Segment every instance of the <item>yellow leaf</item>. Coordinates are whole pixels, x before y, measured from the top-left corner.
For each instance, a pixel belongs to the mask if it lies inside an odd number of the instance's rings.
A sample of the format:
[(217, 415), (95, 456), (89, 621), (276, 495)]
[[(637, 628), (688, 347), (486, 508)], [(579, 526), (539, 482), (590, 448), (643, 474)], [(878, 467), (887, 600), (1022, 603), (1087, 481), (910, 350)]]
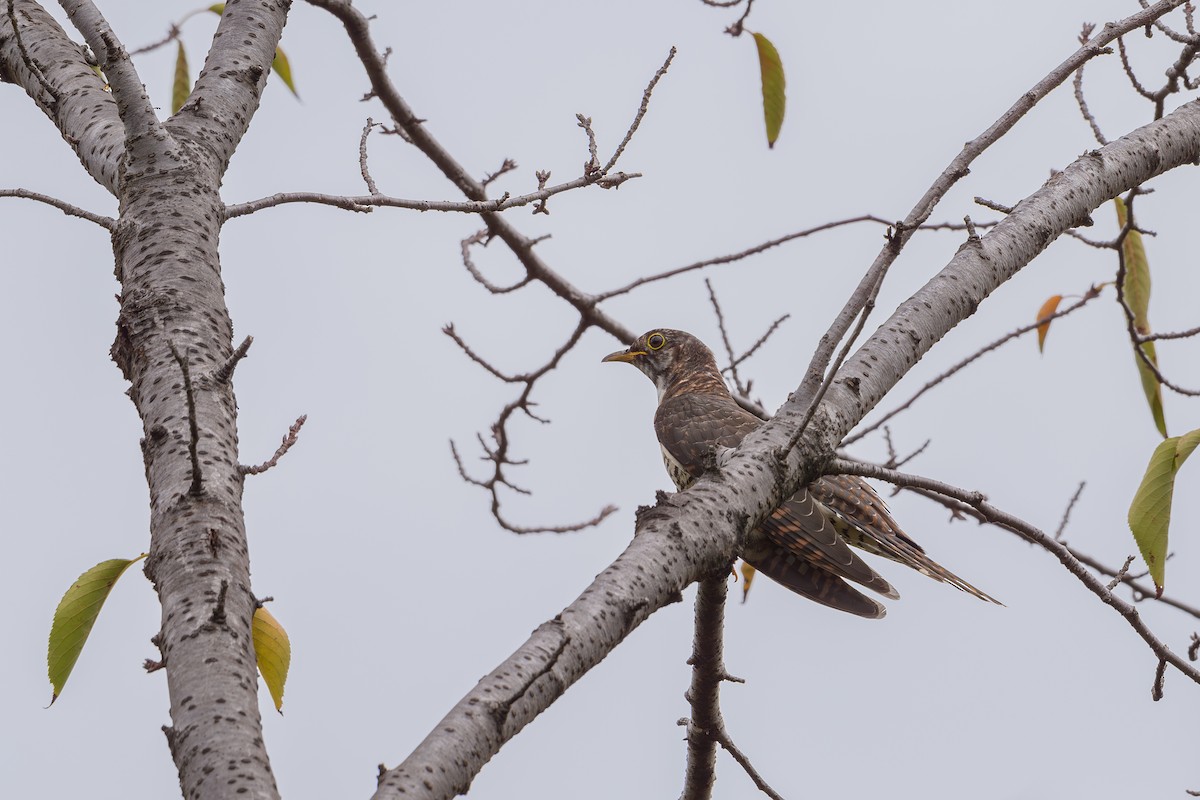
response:
[[(1125, 269), (1122, 291), (1125, 302), (1132, 313), (1136, 332), (1147, 336), (1151, 331), (1148, 315), (1151, 286), (1150, 272), (1141, 234), (1135, 230), (1129, 230), (1122, 241), (1122, 253)], [(1162, 400), (1161, 384), (1155, 374), (1135, 351), (1135, 357), (1144, 392), (1157, 429), (1164, 438), (1168, 436)], [(1119, 224), (1123, 230), (1128, 220), (1127, 209), (1123, 200), (1119, 198), (1113, 198)], [(1152, 364), (1158, 365), (1154, 344), (1148, 341), (1140, 347)]]
[(179, 40), (178, 45), (173, 85), (171, 111), (172, 115), (176, 114), (185, 103), (191, 91), (191, 84), (187, 59), (183, 43)]
[(299, 96), (294, 84), (292, 76), (289, 62), (282, 48), (277, 48), (275, 57), (272, 64), (272, 69), (280, 78), (294, 95), (298, 98)]
[(70, 675), (103, 605), (115, 583), (129, 566), (144, 558), (143, 554), (133, 559), (115, 559), (102, 562), (83, 573), (64, 594), (55, 612), (50, 633), (47, 658), (48, 674), (52, 687), (51, 705), (57, 699)]
[(762, 84), (763, 107), (768, 144), (772, 149), (778, 137), (784, 120), (786, 103), (785, 89), (786, 83), (784, 71), (779, 53), (772, 43), (761, 33), (753, 33), (759, 59)]
[(225, 6), (225, 3), (216, 3), (210, 6), (209, 6), (207, 10), (219, 16), (223, 14)]
[(743, 578), (743, 604), (746, 600), (752, 583), (757, 570), (747, 562), (742, 561), (741, 566), (741, 571)]
[(1160, 595), (1165, 581), (1165, 565), (1168, 549), (1168, 535), (1175, 478), (1180, 467), (1200, 443), (1200, 428), (1181, 436), (1169, 438), (1159, 444), (1152, 455), (1128, 513), (1128, 524)]
[(1044, 342), (1050, 325), (1050, 321), (1041, 322), (1055, 313), (1062, 299), (1062, 295), (1053, 295), (1042, 305), (1038, 312), (1036, 319), (1039, 323), (1037, 330), (1039, 352), (1043, 352), (1044, 348)]
[(252, 624), (252, 635), (258, 669), (264, 680), (272, 697), (276, 709), (281, 713), (282, 700), (291, 657), (290, 642), (286, 632), (280, 624), (265, 608), (260, 606), (254, 613)]

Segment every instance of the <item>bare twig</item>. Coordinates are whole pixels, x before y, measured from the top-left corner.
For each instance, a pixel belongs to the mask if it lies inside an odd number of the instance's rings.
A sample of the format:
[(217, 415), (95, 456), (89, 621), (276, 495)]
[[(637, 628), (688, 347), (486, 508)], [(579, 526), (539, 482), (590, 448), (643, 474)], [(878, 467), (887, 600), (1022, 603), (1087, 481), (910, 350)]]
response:
[(225, 215), (226, 220), (245, 216), (269, 208), (292, 203), (312, 203), (332, 206), (356, 212), (369, 212), (376, 207), (400, 208), (419, 211), (436, 211), (478, 214), (503, 211), (508, 209), (541, 203), (558, 194), (591, 185), (597, 185), (603, 188), (614, 188), (629, 180), (642, 177), (641, 173), (618, 173), (596, 177), (584, 176), (561, 184), (545, 187), (524, 195), (474, 201), (448, 201), (414, 200), (375, 194), (352, 196), (327, 194), (315, 192), (294, 192), (278, 193), (252, 201), (226, 206)]
[(359, 146), (359, 161), (361, 174), (371, 196), (375, 196), (380, 195), (377, 186), (369, 171), (368, 164), (368, 158), (367, 139), (372, 129), (377, 125), (371, 117), (368, 117), (361, 134)]
[(302, 415), (297, 418), (283, 438), (281, 444), (270, 459), (258, 465), (252, 466), (239, 466), (243, 475), (254, 475), (261, 474), (276, 466), (281, 458), (285, 455), (298, 440), (298, 435), (307, 419), (307, 415)]
[(602, 174), (607, 175), (615, 165), (632, 139), (649, 109), (649, 104), (651, 96), (658, 83), (667, 72), (677, 52), (676, 48), (672, 46), (666, 59), (647, 85), (643, 93), (642, 99), (634, 118), (621, 141), (611, 157), (601, 170)]
[(109, 217), (92, 213), (57, 198), (20, 188), (0, 189), (0, 197), (10, 197), (27, 199), (46, 204), (58, 209), (69, 216), (77, 217), (98, 225), (110, 231), (115, 229), (116, 221)]
[(1123, 581), (1127, 574), (1130, 566), (1134, 560), (1135, 555), (1129, 555), (1126, 559), (1123, 565), (1113, 577), (1111, 581), (1106, 585), (1106, 589), (1110, 592), (1119, 584)]
[(231, 379), (238, 363), (246, 356), (253, 342), (253, 336), (247, 336), (243, 341), (233, 352), (230, 356), (213, 374), (213, 378), (219, 383), (228, 383)]
[(1134, 606), (1117, 596), (1078, 559), (1073, 555), (1068, 547), (1029, 523), (1003, 511), (988, 503), (983, 493), (969, 491), (938, 481), (843, 458), (837, 457), (828, 465), (831, 473), (856, 475), (883, 480), (897, 485), (915, 487), (954, 499), (971, 508), (985, 521), (1010, 531), (1030, 542), (1047, 550), (1057, 558), (1063, 566), (1104, 603), (1120, 614), (1157, 656), (1169, 663), (1194, 682), (1200, 684), (1200, 671), (1172, 651), (1149, 629)]
[(1065, 509), (1059, 524), (1055, 532), (1054, 537), (1057, 541), (1062, 541), (1063, 535), (1069, 522), (1070, 516), (1074, 507), (1078, 502), (1086, 485), (1086, 481), (1081, 481), (1069, 501)]
[(582, 522), (564, 525), (544, 526), (522, 526), (511, 523), (501, 512), (500, 488), (506, 487), (521, 494), (531, 494), (528, 490), (514, 484), (506, 473), (508, 467), (521, 465), (526, 462), (511, 458), (508, 425), (514, 413), (520, 411), (530, 418), (545, 424), (549, 421), (533, 413), (531, 396), (534, 386), (539, 379), (557, 367), (563, 357), (573, 349), (589, 326), (582, 319), (563, 345), (539, 368), (520, 375), (510, 376), (502, 372), (468, 346), (451, 324), (442, 329), (470, 358), (494, 376), (506, 382), (524, 384), (519, 396), (504, 407), (491, 427), (491, 434), (494, 445), (489, 446), (482, 436), (476, 436), (484, 453), (481, 459), (491, 463), (491, 474), (482, 479), (471, 476), (464, 466), (456, 444), (450, 441), (451, 451), (461, 478), (466, 482), (486, 490), (491, 495), (491, 511), (498, 524), (504, 529), (517, 534), (540, 533), (569, 533), (595, 526), (617, 510), (615, 506), (607, 505), (595, 516)]
[(726, 730), (723, 728), (716, 733), (717, 742), (743, 769), (754, 783), (757, 788), (772, 800), (783, 800), (782, 796), (772, 788), (758, 772), (745, 754), (734, 745)]
[[(1073, 84), (1074, 95), (1078, 106), (1083, 117), (1090, 127), (1096, 140), (1102, 145), (1107, 145), (1108, 141), (1101, 131), (1097, 121), (1090, 111), (1083, 92), (1083, 82), (1084, 66), (1081, 66), (1075, 73)], [(1084, 44), (1091, 36), (1095, 26), (1085, 22), (1080, 38), (1080, 43)]]
[(535, 278), (529, 273), (515, 283), (505, 286), (494, 284), (485, 277), (475, 264), (471, 256), (470, 248), (475, 245), (486, 247), (492, 239), (492, 235), (488, 229), (483, 229), (461, 241), (461, 255), (464, 266), (472, 276), (492, 294), (504, 294), (517, 290), (530, 283)]

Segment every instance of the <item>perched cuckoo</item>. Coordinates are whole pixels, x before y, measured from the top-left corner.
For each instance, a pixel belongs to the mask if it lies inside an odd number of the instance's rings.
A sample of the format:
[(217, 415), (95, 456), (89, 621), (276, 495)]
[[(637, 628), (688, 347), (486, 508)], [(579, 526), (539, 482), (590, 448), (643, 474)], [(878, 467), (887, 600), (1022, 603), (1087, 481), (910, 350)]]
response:
[[(899, 593), (847, 545), (902, 563), (934, 579), (991, 602), (999, 602), (936, 563), (901, 530), (876, 492), (859, 477), (826, 475), (798, 491), (750, 533), (742, 554), (745, 561), (788, 589), (824, 605), (867, 618), (883, 618), (886, 607), (847, 584), (848, 580), (895, 600)], [(658, 329), (646, 333), (625, 350), (609, 354), (602, 361), (631, 363), (655, 383), (660, 401), (653, 422), (668, 472), (681, 492), (703, 473), (706, 456), (716, 447), (732, 448), (764, 422), (738, 405), (727, 388), (710, 350), (694, 336), (678, 330)]]

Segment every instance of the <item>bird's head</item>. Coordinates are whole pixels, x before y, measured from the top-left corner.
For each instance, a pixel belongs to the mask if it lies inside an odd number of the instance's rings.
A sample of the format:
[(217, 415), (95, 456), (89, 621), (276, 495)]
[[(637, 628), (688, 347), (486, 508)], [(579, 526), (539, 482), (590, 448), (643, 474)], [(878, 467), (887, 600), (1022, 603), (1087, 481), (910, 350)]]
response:
[(674, 329), (658, 328), (643, 334), (626, 349), (604, 356), (602, 362), (626, 362), (636, 367), (656, 384), (661, 402), (664, 396), (689, 392), (728, 393), (712, 353), (700, 340), (688, 333)]

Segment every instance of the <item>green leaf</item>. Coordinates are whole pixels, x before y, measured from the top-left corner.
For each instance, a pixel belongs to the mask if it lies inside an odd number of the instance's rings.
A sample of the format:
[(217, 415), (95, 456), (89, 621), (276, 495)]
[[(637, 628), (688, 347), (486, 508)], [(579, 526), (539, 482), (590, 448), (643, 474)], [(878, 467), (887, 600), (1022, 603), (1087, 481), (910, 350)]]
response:
[(130, 565), (144, 558), (143, 554), (133, 559), (115, 559), (102, 562), (83, 573), (64, 595), (55, 612), (50, 633), (47, 659), (49, 679), (53, 690), (51, 705), (60, 694), (79, 656), (103, 605), (115, 583)]
[(786, 103), (785, 90), (786, 82), (783, 67), (779, 53), (772, 43), (761, 33), (752, 33), (757, 47), (761, 73), (763, 105), (768, 144), (772, 149), (778, 137), (784, 120)]
[(173, 85), (171, 111), (172, 115), (176, 114), (183, 106), (191, 92), (191, 84), (187, 59), (183, 43), (179, 40), (178, 45)]
[(216, 3), (210, 6), (209, 6), (207, 10), (219, 16), (223, 14), (225, 7), (225, 3)]
[(280, 78), (294, 95), (299, 99), (299, 96), (294, 84), (292, 76), (289, 62), (282, 48), (277, 48), (275, 57), (272, 63), (272, 69)]
[[(1122, 291), (1124, 299), (1133, 314), (1135, 331), (1142, 335), (1148, 335), (1151, 331), (1148, 315), (1151, 286), (1150, 271), (1141, 234), (1135, 230), (1129, 230), (1122, 242), (1122, 252), (1125, 269)], [(1144, 392), (1157, 429), (1164, 438), (1168, 435), (1163, 406), (1161, 385), (1156, 374), (1146, 364), (1140, 355), (1134, 353)], [(1126, 205), (1120, 197), (1114, 199), (1119, 226), (1124, 229), (1128, 218)], [(1140, 345), (1150, 362), (1157, 366), (1156, 350), (1152, 341)]]
[(284, 628), (265, 608), (261, 606), (254, 611), (252, 623), (252, 637), (256, 655), (257, 666), (272, 697), (276, 710), (282, 713), (281, 706), (291, 655), (290, 641)]
[(1128, 524), (1160, 595), (1163, 589), (1165, 578), (1165, 565), (1168, 548), (1168, 535), (1175, 478), (1180, 467), (1200, 443), (1200, 428), (1181, 436), (1166, 439), (1156, 447), (1128, 512)]

